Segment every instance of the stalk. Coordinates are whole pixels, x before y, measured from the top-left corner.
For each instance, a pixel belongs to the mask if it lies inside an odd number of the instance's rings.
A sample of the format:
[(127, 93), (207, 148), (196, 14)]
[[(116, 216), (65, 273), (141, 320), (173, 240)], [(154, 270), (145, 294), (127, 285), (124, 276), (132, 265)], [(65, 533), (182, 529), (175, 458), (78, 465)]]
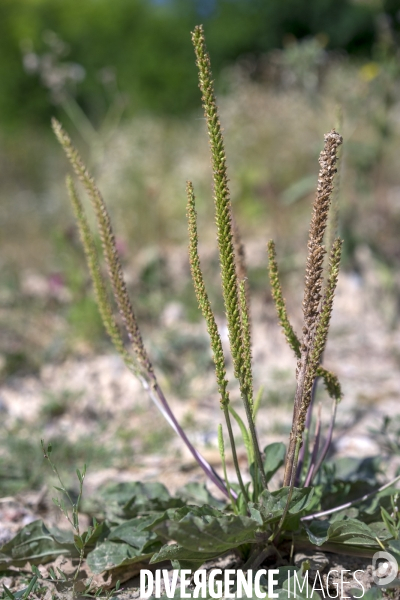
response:
[(142, 337), (128, 293), (109, 215), (102, 196), (93, 178), (88, 171), (68, 135), (57, 120), (53, 119), (52, 124), (54, 132), (65, 152), (76, 174), (83, 184), (93, 205), (98, 222), (104, 255), (115, 299), (124, 323), (136, 360), (132, 359), (125, 349), (122, 337), (113, 315), (113, 310), (108, 298), (106, 286), (100, 271), (98, 257), (93, 238), (82, 205), (79, 200), (71, 179), (67, 178), (67, 186), (77, 220), (93, 283), (103, 323), (117, 350), (129, 368), (138, 378), (170, 425), (181, 438), (201, 468), (216, 486), (229, 498), (228, 492), (221, 478), (209, 464), (193, 446), (177, 421), (159, 385), (151, 362), (143, 342)]
[(333, 130), (325, 136), (325, 146), (319, 157), (320, 168), (316, 198), (314, 203), (309, 235), (303, 306), (304, 321), (300, 352), (297, 368), (297, 387), (295, 396), (292, 427), (285, 467), (284, 486), (294, 485), (297, 462), (295, 456), (297, 445), (302, 439), (307, 412), (310, 404), (312, 388), (326, 342), (332, 307), (334, 292), (336, 288), (341, 248), (341, 241), (337, 238), (332, 247), (329, 275), (324, 297), (322, 298), (324, 247), (322, 243), (326, 229), (337, 159), (338, 148), (342, 142), (342, 137)]
[(246, 491), (241, 475), (236, 451), (236, 447), (231, 424), (229, 412), (230, 397), (227, 389), (228, 381), (226, 376), (225, 359), (221, 339), (215, 318), (206, 289), (199, 256), (198, 249), (197, 215), (195, 208), (195, 197), (192, 183), (188, 181), (186, 190), (187, 194), (187, 210), (189, 241), (189, 255), (192, 278), (199, 307), (206, 322), (207, 328), (209, 334), (218, 388), (220, 395), (220, 404), (223, 411), (228, 431), (234, 465), (239, 484), (246, 501), (248, 501), (248, 497)]
[[(255, 430), (252, 405), (253, 401), (250, 380), (251, 376), (248, 370), (248, 359), (243, 354), (244, 342), (243, 319), (244, 315), (241, 309), (239, 290), (239, 283), (234, 248), (234, 234), (232, 220), (232, 213), (223, 136), (216, 103), (209, 56), (207, 50), (202, 26), (197, 26), (192, 34), (192, 39), (196, 56), (196, 61), (199, 72), (199, 86), (201, 90), (203, 106), (209, 135), (213, 172), (215, 210), (221, 271), (222, 289), (229, 335), (230, 347), (234, 368), (234, 373), (239, 383), (242, 400), (244, 404), (253, 446), (254, 453), (264, 487), (267, 486), (261, 455)], [(244, 316), (250, 321), (248, 313)]]

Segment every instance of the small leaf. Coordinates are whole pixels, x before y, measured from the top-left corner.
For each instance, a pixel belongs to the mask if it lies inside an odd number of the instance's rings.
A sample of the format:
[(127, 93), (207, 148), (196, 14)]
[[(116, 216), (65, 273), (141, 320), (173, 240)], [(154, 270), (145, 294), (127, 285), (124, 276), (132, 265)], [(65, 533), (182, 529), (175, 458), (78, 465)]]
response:
[(381, 516), (384, 523), (386, 527), (394, 539), (398, 537), (398, 532), (395, 523), (389, 514), (385, 509), (384, 507), (381, 507)]
[(94, 546), (101, 536), (107, 529), (105, 523), (96, 523), (96, 527), (89, 527), (86, 533), (85, 542), (85, 548), (87, 549)]
[(28, 586), (23, 592), (22, 598), (26, 600), (29, 596), (31, 592), (35, 590), (38, 579), (38, 577), (39, 576), (35, 575), (30, 582)]
[(7, 596), (12, 600), (16, 600), (16, 596), (11, 592), (5, 584), (3, 584), (3, 588)]
[(67, 581), (67, 577), (65, 573), (58, 567), (56, 567), (57, 570), (59, 574), (62, 581)]
[(74, 538), (75, 546), (78, 550), (79, 551), (84, 548), (84, 541), (82, 538), (82, 536), (74, 535)]

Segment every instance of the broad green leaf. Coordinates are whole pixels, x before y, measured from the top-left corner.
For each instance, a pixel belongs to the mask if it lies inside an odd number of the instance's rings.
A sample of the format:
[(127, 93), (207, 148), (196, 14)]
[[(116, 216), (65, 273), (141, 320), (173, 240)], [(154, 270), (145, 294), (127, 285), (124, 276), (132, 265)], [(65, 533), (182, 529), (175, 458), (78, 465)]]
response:
[(145, 554), (125, 543), (118, 543), (107, 540), (101, 543), (91, 552), (87, 555), (87, 562), (91, 570), (95, 573), (100, 573), (106, 570), (110, 570), (120, 566), (131, 564), (148, 560), (152, 556), (152, 552)]
[(186, 515), (190, 514), (192, 516), (207, 518), (215, 517), (217, 518), (222, 517), (226, 517), (226, 513), (225, 513), (218, 509), (208, 505), (196, 506), (187, 505), (181, 508), (168, 510), (167, 513), (172, 520), (177, 521), (183, 519)]
[(388, 546), (389, 550), (398, 556), (398, 561), (400, 561), (400, 540), (391, 540), (388, 544)]
[[(168, 545), (165, 545), (157, 552), (153, 556), (150, 561), (151, 564), (161, 562), (166, 560), (184, 562), (189, 565), (185, 568), (191, 568), (193, 571), (198, 569), (203, 563), (214, 558), (215, 558), (221, 554), (220, 552), (202, 552), (190, 551), (186, 548), (184, 548), (178, 544), (172, 544)], [(181, 568), (183, 568), (181, 563)]]
[(199, 517), (189, 513), (179, 521), (165, 521), (155, 528), (156, 532), (170, 540), (174, 540), (184, 548), (198, 552), (203, 552), (216, 553), (213, 555), (218, 555), (230, 549), (238, 546), (244, 543), (252, 543), (256, 542), (256, 538), (255, 533), (258, 528), (258, 524), (254, 520), (244, 516), (228, 515), (218, 517), (210, 516), (205, 516)]
[(226, 504), (226, 500), (218, 500), (209, 492), (204, 483), (195, 482), (191, 482), (177, 490), (177, 497), (184, 501), (186, 503), (202, 506), (207, 505), (222, 509)]
[(260, 511), (253, 506), (250, 506), (249, 509), (250, 515), (253, 520), (255, 520), (260, 527), (264, 525), (263, 517), (262, 516)]
[[(325, 542), (358, 546), (379, 547), (376, 537), (381, 537), (382, 531), (376, 524), (368, 525), (356, 519), (344, 519), (330, 523), (328, 521), (315, 521), (305, 528), (309, 538), (312, 543), (318, 546), (322, 546)], [(385, 534), (382, 539), (386, 539)]]
[(384, 523), (382, 522), (374, 522), (370, 523), (367, 524), (370, 528), (378, 538), (382, 541), (386, 541), (394, 537), (387, 529)]
[[(265, 490), (260, 494), (258, 503), (249, 503), (250, 510), (253, 517), (257, 520), (256, 512), (252, 509), (259, 512), (262, 518), (264, 525), (278, 521), (282, 515), (286, 505), (289, 492), (289, 487), (284, 487), (273, 492)], [(312, 501), (314, 489), (310, 487), (306, 488), (294, 488), (288, 512), (288, 515), (299, 515), (302, 511), (306, 510)]]
[(375, 532), (366, 524), (356, 519), (348, 519), (340, 521), (331, 524), (328, 530), (328, 538), (329, 542), (351, 545), (372, 546), (378, 546)]
[[(126, 543), (142, 552), (150, 545), (154, 546), (154, 542), (158, 539), (156, 534), (150, 531), (146, 531), (145, 528), (154, 524), (155, 518), (151, 516), (150, 517), (136, 518), (124, 522), (111, 531), (107, 539), (111, 541), (120, 541)], [(158, 546), (161, 547), (161, 541)]]
[(174, 508), (184, 506), (184, 502), (180, 499), (171, 497), (166, 487), (160, 483), (123, 482), (117, 484), (107, 485), (101, 492), (101, 497), (108, 520), (115, 522), (120, 522), (125, 519), (130, 519), (142, 514), (148, 514), (154, 512), (162, 512), (169, 508)]
[(381, 471), (381, 458), (377, 456), (360, 458), (352, 457), (341, 457), (335, 459), (335, 477), (339, 480), (354, 482), (363, 482), (373, 486), (377, 484), (377, 476)]
[(275, 442), (270, 444), (264, 448), (264, 469), (267, 481), (268, 483), (272, 477), (284, 463), (286, 452), (286, 447), (284, 443), (280, 442)]
[[(64, 554), (76, 556), (77, 554), (74, 548), (72, 534), (70, 533), (68, 542), (61, 542), (56, 539), (54, 534), (47, 529), (41, 520), (37, 520), (24, 527), (15, 537), (0, 548), (0, 570), (6, 569), (10, 566), (21, 567), (28, 561), (34, 564), (45, 563), (55, 559), (59, 555)], [(58, 533), (58, 539), (66, 538), (59, 530)]]
[(328, 532), (330, 525), (329, 521), (322, 521), (314, 520), (309, 526), (305, 526), (310, 542), (315, 545), (320, 546), (328, 540)]

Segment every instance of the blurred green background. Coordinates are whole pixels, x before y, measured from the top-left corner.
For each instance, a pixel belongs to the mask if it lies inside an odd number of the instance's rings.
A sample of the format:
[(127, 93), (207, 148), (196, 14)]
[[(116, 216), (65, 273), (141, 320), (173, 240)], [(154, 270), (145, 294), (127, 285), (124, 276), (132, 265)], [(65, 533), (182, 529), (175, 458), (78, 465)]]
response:
[[(397, 0), (48, 0), (0, 0), (0, 212), (2, 235), (0, 295), (1, 365), (3, 377), (37, 370), (44, 361), (61, 360), (70, 353), (89, 352), (107, 345), (94, 304), (82, 254), (63, 185), (68, 166), (51, 133), (49, 122), (52, 114), (61, 120), (97, 177), (110, 208), (121, 253), (135, 292), (138, 313), (144, 323), (156, 324), (165, 299), (183, 301), (187, 318), (199, 318), (188, 279), (166, 272), (163, 257), (168, 247), (186, 243), (184, 181), (192, 178), (197, 189), (204, 243), (214, 243), (209, 161), (190, 32), (196, 23), (203, 22), (211, 57), (226, 140), (234, 209), (245, 239), (274, 236), (285, 259), (284, 276), (298, 268), (304, 255), (304, 244), (324, 133), (338, 123), (340, 111), (345, 142), (341, 194), (341, 230), (345, 240), (345, 268), (362, 271), (357, 249), (367, 247), (379, 267), (384, 288), (392, 299), (388, 319), (397, 320), (400, 296), (398, 235), (400, 220), (399, 132), (400, 124), (400, 7)], [(265, 274), (253, 269), (254, 288), (265, 289)]]

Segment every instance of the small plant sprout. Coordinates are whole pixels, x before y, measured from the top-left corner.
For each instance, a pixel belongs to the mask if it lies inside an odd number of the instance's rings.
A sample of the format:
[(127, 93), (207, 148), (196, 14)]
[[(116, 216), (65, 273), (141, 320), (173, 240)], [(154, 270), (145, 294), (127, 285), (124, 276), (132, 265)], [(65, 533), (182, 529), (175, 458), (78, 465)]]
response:
[(79, 522), (79, 511), (82, 498), (84, 481), (86, 474), (86, 464), (81, 471), (76, 468), (76, 473), (79, 483), (79, 493), (75, 502), (62, 480), (56, 465), (51, 457), (52, 451), (52, 444), (50, 443), (46, 446), (42, 439), (41, 444), (44, 457), (48, 462), (52, 470), (56, 476), (60, 485), (53, 487), (68, 499), (69, 507), (65, 504), (63, 497), (52, 499), (54, 503), (60, 510), (71, 526), (73, 533), (74, 545), (79, 555), (79, 561), (72, 581), (74, 590), (88, 546), (96, 539), (101, 530), (101, 526), (94, 517), (93, 521), (93, 526), (89, 526), (87, 531), (81, 533)]

